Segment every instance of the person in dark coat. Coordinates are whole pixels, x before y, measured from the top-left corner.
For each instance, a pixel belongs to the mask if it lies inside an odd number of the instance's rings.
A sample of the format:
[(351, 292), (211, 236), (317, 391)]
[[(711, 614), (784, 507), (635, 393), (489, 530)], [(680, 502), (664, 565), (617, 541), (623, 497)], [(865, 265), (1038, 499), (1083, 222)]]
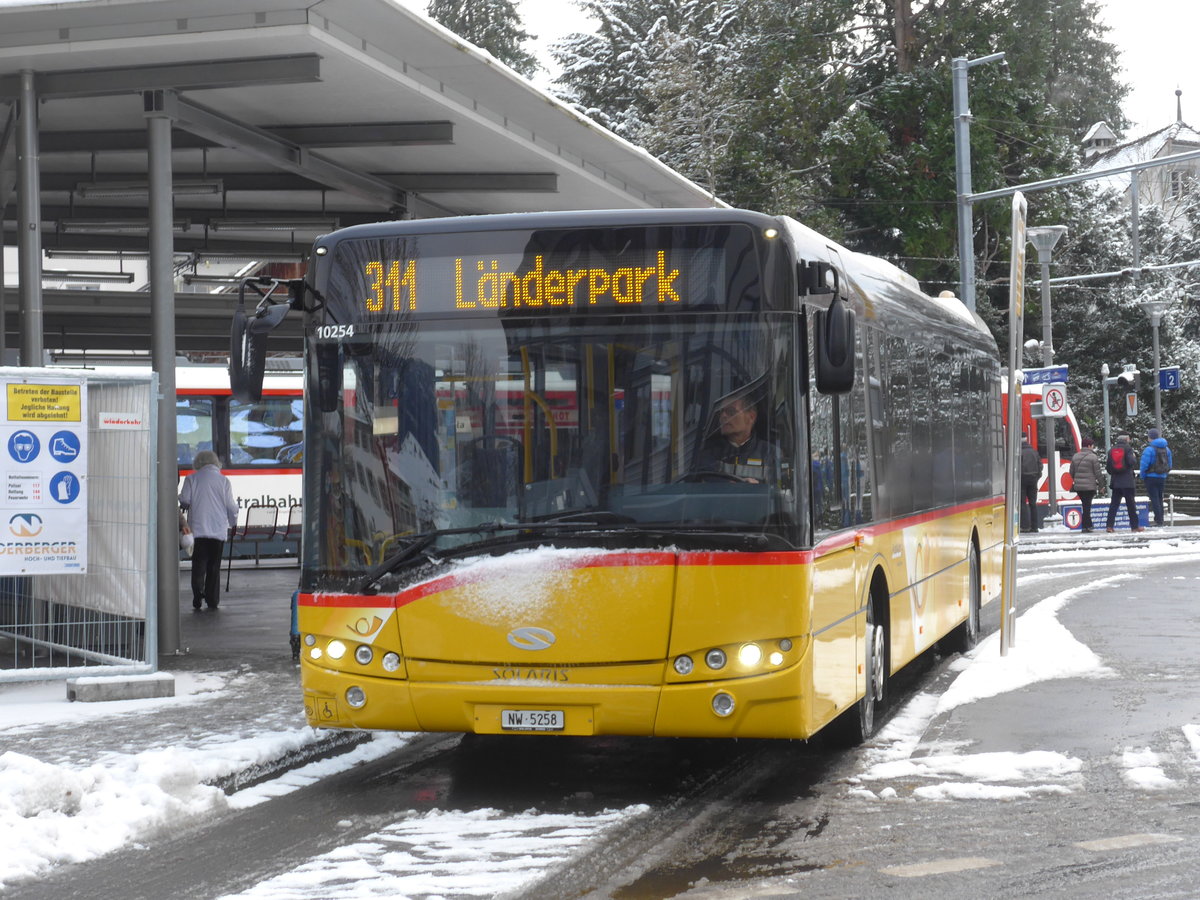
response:
[(718, 410), (717, 419), (720, 433), (708, 440), (701, 449), (696, 468), (697, 472), (718, 472), (748, 483), (767, 482), (778, 469), (778, 452), (776, 446), (756, 435), (757, 410), (754, 403), (745, 396), (729, 398)]
[[(1164, 525), (1164, 506), (1163, 502), (1165, 485), (1169, 471), (1173, 465), (1173, 457), (1166, 440), (1162, 438), (1157, 428), (1151, 428), (1148, 433), (1149, 443), (1142, 454), (1139, 467), (1139, 473), (1145, 484), (1153, 515), (1153, 523), (1157, 528)], [(1156, 465), (1159, 455), (1159, 450), (1163, 450), (1164, 460), (1163, 465)], [(1162, 471), (1164, 464), (1166, 471)]]
[(1027, 504), (1028, 508), (1029, 527), (1021, 529), (1028, 532), (1037, 532), (1039, 528), (1037, 504), (1038, 487), (1042, 471), (1042, 461), (1039, 453), (1031, 444), (1028, 436), (1023, 436), (1020, 457), (1020, 478), (1022, 502), (1022, 515)]
[[(1131, 531), (1143, 531), (1138, 518), (1135, 499), (1135, 475), (1137, 471), (1137, 455), (1130, 443), (1129, 435), (1121, 434), (1110, 449), (1106, 461), (1106, 468), (1111, 478), (1111, 492), (1106, 527), (1108, 533), (1114, 532), (1115, 519), (1118, 506), (1124, 500), (1127, 507)], [(1116, 456), (1119, 451), (1123, 461), (1123, 467), (1118, 468), (1116, 464)]]
[(1091, 511), (1093, 500), (1097, 492), (1105, 489), (1107, 482), (1103, 464), (1094, 449), (1094, 440), (1088, 436), (1082, 439), (1082, 447), (1072, 458), (1070, 465), (1070, 472), (1075, 493), (1079, 496), (1082, 509), (1081, 533), (1093, 533), (1093, 525)]

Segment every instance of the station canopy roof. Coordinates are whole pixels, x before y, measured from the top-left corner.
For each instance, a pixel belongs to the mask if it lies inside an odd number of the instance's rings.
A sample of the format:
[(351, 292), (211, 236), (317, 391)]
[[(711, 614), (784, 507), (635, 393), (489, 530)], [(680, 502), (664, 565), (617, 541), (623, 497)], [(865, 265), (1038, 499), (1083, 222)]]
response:
[[(714, 206), (711, 195), (647, 153), (576, 113), (491, 57), (420, 14), (389, 0), (86, 0), (0, 6), (0, 188), (6, 246), (16, 245), (17, 105), (24, 73), (32, 73), (38, 102), (39, 170), (43, 249), (54, 255), (147, 252), (147, 106), (171, 118), (176, 253), (182, 270), (197, 259), (297, 262), (318, 234), (351, 224), (387, 219), (542, 210)], [(125, 291), (44, 291), (46, 347), (145, 348), (149, 346), (149, 302)], [(231, 294), (180, 294), (176, 300), (179, 349), (227, 348)], [(17, 343), (16, 291), (8, 290), (7, 347)]]

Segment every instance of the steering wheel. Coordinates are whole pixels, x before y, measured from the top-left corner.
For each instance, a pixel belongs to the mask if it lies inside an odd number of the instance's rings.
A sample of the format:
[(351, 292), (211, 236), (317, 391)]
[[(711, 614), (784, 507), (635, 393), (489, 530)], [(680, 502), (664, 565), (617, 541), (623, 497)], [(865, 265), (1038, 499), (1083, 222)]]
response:
[(723, 471), (713, 470), (715, 471), (699, 471), (687, 473), (675, 479), (674, 483), (746, 483), (745, 478)]

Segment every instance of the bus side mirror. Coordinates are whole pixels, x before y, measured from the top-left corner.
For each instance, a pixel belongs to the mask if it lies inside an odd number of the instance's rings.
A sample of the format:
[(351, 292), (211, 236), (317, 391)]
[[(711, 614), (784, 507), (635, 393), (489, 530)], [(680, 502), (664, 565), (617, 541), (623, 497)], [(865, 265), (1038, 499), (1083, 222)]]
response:
[[(231, 393), (238, 401), (255, 402), (261, 401), (268, 336), (282, 321), (294, 302), (291, 297), (281, 300), (273, 296), (278, 289), (292, 287), (289, 283), (271, 277), (244, 279), (239, 288), (239, 301), (232, 318), (229, 369)], [(245, 300), (248, 287), (262, 298), (253, 313), (246, 313)]]
[(825, 394), (844, 394), (852, 389), (855, 377), (855, 315), (848, 302), (842, 297), (835, 295), (828, 309), (817, 313), (814, 327), (816, 359), (816, 387), (819, 392)]

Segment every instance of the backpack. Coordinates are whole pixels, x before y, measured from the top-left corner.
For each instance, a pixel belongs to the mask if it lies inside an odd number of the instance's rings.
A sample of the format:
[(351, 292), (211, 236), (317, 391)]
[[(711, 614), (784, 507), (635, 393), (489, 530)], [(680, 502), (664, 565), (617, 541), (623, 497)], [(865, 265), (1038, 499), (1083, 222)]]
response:
[(1115, 446), (1110, 449), (1107, 458), (1107, 469), (1112, 474), (1124, 473), (1128, 468), (1128, 448), (1121, 446)]
[(1147, 474), (1165, 475), (1170, 472), (1170, 466), (1167, 449), (1160, 447), (1155, 447), (1155, 458), (1147, 470)]

